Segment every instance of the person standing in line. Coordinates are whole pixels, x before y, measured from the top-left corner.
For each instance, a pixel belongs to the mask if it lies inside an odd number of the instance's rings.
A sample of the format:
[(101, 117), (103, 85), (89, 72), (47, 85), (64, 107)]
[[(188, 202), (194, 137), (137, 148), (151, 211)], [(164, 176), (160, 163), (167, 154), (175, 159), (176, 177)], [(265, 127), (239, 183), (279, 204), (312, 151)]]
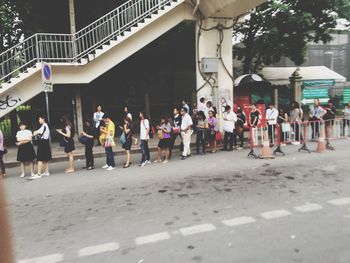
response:
[[(343, 127), (343, 136), (349, 136), (350, 134), (350, 129), (349, 131), (350, 123), (350, 102), (349, 102), (343, 111), (344, 112)], [(348, 130), (346, 134), (346, 131), (346, 127), (348, 127)]]
[(115, 145), (114, 139), (115, 135), (115, 125), (110, 118), (109, 114), (105, 112), (102, 119), (105, 125), (105, 127), (101, 128), (101, 133), (103, 133), (105, 137), (105, 141), (104, 145), (106, 156), (106, 163), (102, 168), (108, 170), (106, 171), (111, 171), (115, 169), (115, 162), (113, 148)]
[[(125, 106), (124, 109), (124, 113), (123, 124), (125, 120), (125, 117), (128, 117), (129, 118), (131, 122), (129, 123), (132, 125), (133, 118), (132, 114), (128, 111), (128, 106)], [(132, 140), (134, 140), (134, 141), (135, 146), (138, 142), (138, 139), (132, 135)]]
[(150, 125), (147, 117), (144, 112), (140, 112), (139, 116), (140, 118), (140, 139), (141, 143), (140, 148), (141, 146), (142, 157), (141, 162), (139, 165), (140, 167), (144, 167), (146, 164), (150, 164), (151, 163), (150, 158), (150, 154), (148, 144), (150, 129)]
[[(197, 155), (198, 154), (206, 154), (206, 147), (205, 145), (206, 141), (206, 137), (208, 126), (208, 124), (205, 115), (203, 111), (199, 111), (196, 116), (197, 126), (196, 148)], [(200, 146), (202, 146), (202, 153), (200, 153)]]
[(36, 155), (32, 141), (33, 133), (29, 130), (27, 130), (27, 126), (22, 121), (19, 125), (19, 130), (16, 135), (16, 141), (17, 139), (16, 145), (18, 146), (17, 161), (20, 162), (20, 169), (21, 173), (20, 178), (24, 178), (25, 176), (25, 167), (26, 163), (30, 163), (31, 176), (34, 176), (34, 160), (36, 159)]
[(123, 132), (124, 135), (121, 136), (125, 136), (125, 140), (122, 146), (124, 148), (126, 155), (126, 161), (123, 167), (124, 168), (129, 168), (131, 164), (131, 153), (132, 139), (134, 131), (133, 129), (132, 120), (128, 117), (126, 116), (124, 119), (124, 124), (122, 128)]
[(157, 160), (153, 162), (156, 163), (162, 162), (162, 150), (165, 150), (165, 158), (163, 162), (164, 164), (169, 162), (169, 156), (171, 141), (171, 126), (168, 117), (163, 116), (161, 119), (161, 123), (160, 125), (156, 127), (158, 135), (159, 141), (157, 149), (158, 150), (157, 155)]
[(205, 102), (205, 98), (203, 97), (201, 97), (199, 101), (198, 108), (198, 112), (201, 111), (205, 114), (207, 113), (207, 108)]
[(323, 119), (325, 123), (326, 139), (326, 147), (331, 150), (335, 150), (334, 149), (330, 144), (331, 132), (333, 127), (336, 114), (336, 108), (334, 105), (333, 100), (328, 100), (328, 105), (323, 109), (327, 112), (323, 115)]
[(182, 118), (181, 123), (181, 134), (183, 142), (184, 148), (182, 156), (182, 158), (180, 159), (185, 160), (189, 155), (190, 157), (191, 150), (190, 152), (191, 137), (193, 130), (192, 131), (193, 122), (191, 116), (187, 113), (187, 109), (183, 107), (181, 110), (181, 114)]
[(312, 134), (312, 140), (316, 140), (319, 137), (320, 133), (320, 128), (322, 117), (326, 114), (326, 110), (325, 110), (320, 106), (320, 102), (319, 99), (315, 99), (314, 102), (314, 109), (310, 112), (309, 117), (310, 117), (309, 120), (311, 122)]
[(93, 119), (95, 127), (95, 133), (98, 140), (97, 145), (98, 146), (102, 145), (101, 144), (99, 139), (101, 127), (102, 125), (102, 118), (104, 114), (104, 112), (102, 112), (102, 108), (100, 105), (96, 107), (98, 108), (97, 109), (93, 116)]
[(190, 115), (191, 114), (190, 109), (190, 108), (187, 101), (183, 100), (182, 101), (182, 107), (186, 109), (188, 115), (189, 114)]
[(209, 135), (210, 149), (211, 153), (216, 153), (217, 144), (216, 139), (216, 134), (218, 131), (218, 126), (217, 128), (218, 123), (217, 119), (215, 116), (213, 111), (211, 109), (208, 113), (209, 116), (207, 122), (208, 120)]
[(288, 115), (284, 110), (284, 108), (280, 107), (277, 122), (280, 128), (280, 140), (282, 145), (286, 145), (285, 144), (287, 140), (287, 133), (284, 129), (284, 125), (288, 122)]
[[(49, 170), (49, 161), (52, 159), (50, 141), (50, 130), (48, 125), (46, 122), (46, 117), (42, 116), (40, 116), (38, 120), (41, 127), (37, 130), (33, 132), (33, 135), (37, 137), (38, 146), (37, 149), (38, 173), (33, 176), (30, 177), (30, 179), (38, 179), (42, 177), (43, 176), (48, 176), (50, 175)], [(42, 171), (44, 167), (45, 172), (43, 174)]]
[(62, 125), (62, 129), (58, 129), (56, 130), (62, 137), (64, 147), (64, 151), (67, 155), (69, 164), (69, 166), (65, 171), (65, 173), (73, 173), (75, 172), (74, 163), (74, 158), (73, 151), (75, 150), (74, 139), (74, 128), (71, 122), (68, 117), (64, 116), (63, 116), (60, 121)]
[(0, 129), (0, 165), (1, 175), (3, 178), (6, 177), (6, 172), (5, 165), (3, 160), (3, 156), (7, 153), (6, 149), (4, 145), (4, 138), (3, 133)]
[(94, 168), (94, 158), (93, 153), (94, 139), (94, 135), (95, 129), (94, 129), (92, 124), (91, 124), (90, 120), (85, 120), (84, 125), (84, 130), (83, 128), (82, 136), (86, 137), (85, 146), (86, 167), (87, 170), (93, 170)]
[(177, 138), (179, 136), (181, 140), (180, 146), (180, 150), (182, 153), (183, 149), (183, 145), (181, 135), (181, 122), (182, 118), (177, 108), (174, 108), (173, 111), (173, 124), (171, 136), (171, 140), (170, 149), (169, 158), (171, 158), (173, 149)]
[[(237, 114), (237, 122), (235, 123), (234, 138), (234, 146), (235, 148), (236, 146), (237, 150), (242, 150), (244, 145), (244, 126), (246, 122), (246, 117), (241, 107), (238, 107)], [(237, 137), (238, 137), (240, 141), (240, 145), (237, 147)]]
[(223, 131), (225, 132), (224, 137), (224, 145), (222, 149), (224, 151), (232, 151), (233, 149), (234, 136), (235, 124), (237, 121), (237, 115), (232, 110), (231, 112), (231, 108), (228, 104), (226, 107), (225, 105), (225, 111), (223, 114)]
[(303, 141), (302, 130), (302, 126), (303, 112), (301, 108), (299, 103), (295, 101), (293, 101), (292, 104), (292, 111), (291, 109), (289, 120), (293, 129), (295, 135), (294, 136), (295, 140), (291, 142), (293, 143), (291, 144), (300, 144), (301, 141)]
[(275, 127), (277, 123), (278, 115), (279, 115), (278, 110), (274, 107), (273, 103), (269, 103), (268, 108), (266, 111), (266, 117), (268, 128), (268, 134), (270, 141), (270, 147), (274, 146), (275, 138), (274, 139), (275, 133)]

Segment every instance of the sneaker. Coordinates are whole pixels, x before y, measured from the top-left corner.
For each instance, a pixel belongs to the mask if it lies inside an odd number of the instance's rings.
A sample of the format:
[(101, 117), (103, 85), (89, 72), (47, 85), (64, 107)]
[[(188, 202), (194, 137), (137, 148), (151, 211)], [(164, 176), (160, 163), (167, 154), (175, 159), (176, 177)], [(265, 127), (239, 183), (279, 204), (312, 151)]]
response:
[(145, 166), (147, 161), (145, 162), (144, 162), (140, 164), (139, 163), (139, 167), (144, 167)]
[(160, 160), (156, 160), (152, 163), (159, 163), (163, 161)]
[(44, 172), (42, 175), (42, 177), (46, 177), (44, 176), (49, 177), (50, 175), (50, 173), (48, 173)]
[(300, 145), (300, 142), (299, 141), (295, 141), (290, 144), (294, 145)]
[(186, 156), (182, 156), (181, 159), (182, 160), (186, 160), (188, 158)]
[(237, 147), (237, 150), (243, 150), (243, 147)]
[(24, 172), (23, 174), (20, 175), (20, 178), (24, 178), (25, 176)]
[(87, 168), (87, 170), (91, 170), (95, 169), (94, 166), (91, 166)]
[(165, 164), (169, 162), (168, 160), (165, 160), (161, 163)]
[(39, 179), (43, 176), (41, 175), (36, 174), (32, 176), (27, 179), (32, 180)]
[(146, 164), (150, 164), (153, 163), (149, 160), (148, 160), (144, 163)]
[(115, 169), (115, 167), (110, 166), (105, 170), (110, 171), (111, 171)]
[(106, 169), (110, 167), (106, 164), (106, 165), (103, 166), (102, 169)]

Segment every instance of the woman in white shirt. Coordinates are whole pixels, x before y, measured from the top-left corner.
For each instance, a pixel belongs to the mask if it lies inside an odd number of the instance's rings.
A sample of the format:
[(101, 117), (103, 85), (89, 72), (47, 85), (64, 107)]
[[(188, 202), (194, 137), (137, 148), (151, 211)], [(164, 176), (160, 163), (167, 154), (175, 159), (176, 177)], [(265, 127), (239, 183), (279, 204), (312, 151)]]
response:
[[(48, 125), (46, 122), (46, 117), (42, 116), (40, 116), (38, 120), (41, 127), (37, 130), (33, 132), (33, 136), (37, 136), (38, 144), (37, 154), (38, 168), (38, 173), (30, 178), (31, 179), (38, 179), (42, 177), (43, 176), (50, 176), (48, 162), (52, 159), (50, 143), (50, 130)], [(43, 174), (42, 172), (43, 168), (45, 168), (45, 172)]]
[(25, 176), (25, 164), (30, 162), (31, 176), (34, 176), (34, 161), (36, 158), (36, 156), (32, 142), (32, 137), (33, 135), (31, 131), (26, 129), (27, 128), (26, 124), (20, 122), (19, 126), (20, 130), (17, 132), (16, 137), (17, 141), (16, 144), (18, 147), (17, 159), (20, 163), (21, 176), (19, 177), (24, 178)]
[[(344, 111), (343, 128), (343, 136), (349, 136), (350, 134), (350, 129), (349, 131), (350, 123), (350, 101), (345, 108)], [(346, 131), (346, 127), (348, 127), (347, 133)]]

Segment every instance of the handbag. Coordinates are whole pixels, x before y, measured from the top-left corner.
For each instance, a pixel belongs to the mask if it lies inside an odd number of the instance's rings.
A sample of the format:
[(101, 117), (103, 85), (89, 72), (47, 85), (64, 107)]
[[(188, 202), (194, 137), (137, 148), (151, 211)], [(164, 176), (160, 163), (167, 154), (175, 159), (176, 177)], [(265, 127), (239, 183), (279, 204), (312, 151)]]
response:
[(180, 128), (178, 127), (173, 127), (172, 131), (173, 131), (174, 134), (180, 134)]
[(215, 140), (218, 141), (222, 141), (222, 136), (220, 131), (217, 131), (215, 135)]
[(125, 132), (123, 132), (120, 138), (120, 141), (123, 146), (126, 142), (126, 137)]
[(46, 130), (46, 126), (44, 126), (44, 129), (42, 134), (37, 134), (39, 135), (34, 136), (32, 141), (33, 145), (37, 146), (39, 145), (39, 141), (43, 138), (42, 137)]
[(288, 123), (282, 123), (281, 125), (282, 131), (283, 133), (288, 132), (292, 131), (291, 130), (291, 125)]
[(157, 133), (158, 137), (160, 140), (164, 139), (164, 134), (163, 130), (158, 130)]
[(89, 138), (85, 136), (81, 136), (79, 139), (79, 142), (84, 145), (87, 145), (88, 141), (89, 143)]
[(107, 138), (106, 139), (104, 146), (106, 148), (114, 147), (115, 145), (115, 143), (112, 137), (110, 136)]

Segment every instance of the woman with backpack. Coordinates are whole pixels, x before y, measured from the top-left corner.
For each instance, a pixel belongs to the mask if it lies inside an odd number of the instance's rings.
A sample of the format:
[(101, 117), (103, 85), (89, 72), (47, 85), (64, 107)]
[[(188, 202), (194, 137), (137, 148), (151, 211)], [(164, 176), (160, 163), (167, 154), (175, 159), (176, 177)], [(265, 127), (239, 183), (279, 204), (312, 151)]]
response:
[(124, 118), (124, 123), (123, 127), (121, 127), (123, 131), (121, 138), (122, 147), (124, 148), (126, 155), (126, 161), (123, 167), (124, 168), (129, 168), (131, 164), (131, 152), (130, 154), (132, 144), (133, 136), (134, 131), (133, 130), (132, 120), (127, 116), (125, 117)]
[(56, 130), (61, 136), (62, 134), (62, 144), (64, 148), (64, 151), (67, 155), (69, 163), (69, 167), (65, 170), (65, 173), (71, 173), (75, 172), (74, 163), (74, 157), (73, 152), (75, 149), (73, 137), (74, 137), (74, 129), (72, 124), (68, 117), (64, 116), (61, 119), (62, 129), (58, 129)]
[(157, 159), (154, 163), (158, 163), (162, 162), (162, 150), (165, 150), (165, 159), (162, 163), (168, 163), (169, 159), (170, 150), (171, 142), (171, 134), (172, 128), (170, 123), (168, 117), (163, 116), (161, 119), (161, 123), (160, 125), (156, 127), (159, 140), (158, 146)]

